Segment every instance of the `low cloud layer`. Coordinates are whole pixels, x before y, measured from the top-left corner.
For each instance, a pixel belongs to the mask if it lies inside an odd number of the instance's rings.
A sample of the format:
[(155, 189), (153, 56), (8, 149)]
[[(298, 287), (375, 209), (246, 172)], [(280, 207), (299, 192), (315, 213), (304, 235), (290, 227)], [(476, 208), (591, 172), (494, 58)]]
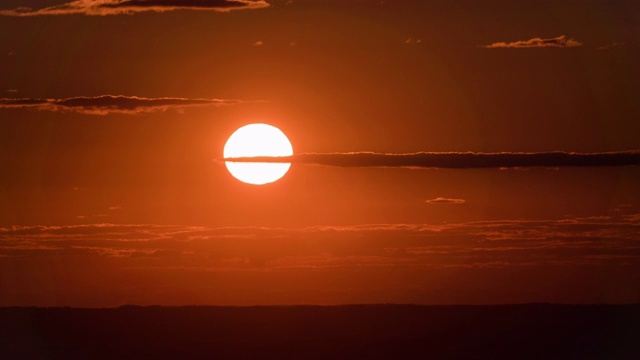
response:
[(198, 267), (202, 270), (221, 272), (246, 270), (269, 271), (288, 269), (316, 269), (342, 267), (415, 266), (432, 268), (449, 267), (496, 267), (565, 264), (581, 265), (606, 263), (616, 261), (622, 264), (640, 266), (640, 214), (541, 220), (501, 220), (443, 224), (378, 224), (347, 226), (316, 226), (301, 228), (234, 227), (214, 228), (191, 226), (93, 224), (64, 226), (20, 226), (0, 228), (0, 257), (87, 256), (141, 258), (173, 258), (172, 264)]
[(629, 151), (627, 152), (585, 153), (551, 152), (537, 153), (487, 153), (457, 152), (429, 153), (389, 154), (365, 152), (349, 153), (318, 153), (302, 154), (285, 157), (262, 157), (228, 158), (222, 160), (238, 162), (263, 162), (296, 163), (348, 167), (397, 167), (420, 168), (509, 168), (532, 167), (550, 167), (573, 166), (580, 167), (640, 165), (640, 151)]
[[(43, 306), (115, 306), (123, 303), (162, 304), (260, 304), (386, 302), (453, 303), (470, 302), (494, 303), (531, 301), (556, 302), (630, 302), (637, 301), (640, 275), (640, 213), (558, 219), (524, 219), (435, 224), (377, 224), (346, 226), (316, 226), (300, 228), (235, 227), (217, 228), (189, 226), (96, 224), (63, 226), (19, 226), (0, 228), (0, 306), (33, 304)], [(593, 293), (593, 284), (606, 284), (604, 293)], [(571, 288), (567, 293), (557, 291)]]
[(34, 9), (26, 7), (20, 7), (10, 10), (0, 10), (0, 15), (9, 16), (34, 16), (78, 14), (87, 15), (110, 15), (133, 14), (143, 12), (164, 12), (178, 10), (192, 10), (226, 12), (243, 9), (255, 9), (268, 7), (269, 5), (266, 1), (260, 0), (75, 0), (66, 3), (38, 9)]
[(132, 96), (110, 95), (103, 95), (95, 97), (77, 97), (61, 99), (42, 99), (22, 98), (18, 99), (6, 98), (0, 98), (0, 109), (30, 109), (42, 111), (63, 112), (73, 112), (94, 115), (105, 115), (113, 113), (126, 114), (134, 114), (154, 112), (161, 112), (169, 110), (177, 110), (189, 107), (210, 106), (222, 106), (238, 104), (244, 102), (240, 100), (175, 98), (170, 97), (156, 98), (148, 98)]
[(533, 38), (528, 40), (524, 40), (511, 42), (496, 42), (489, 45), (482, 46), (480, 47), (487, 48), (538, 48), (557, 47), (561, 48), (578, 47), (583, 45), (582, 43), (571, 38), (568, 38), (564, 35), (553, 38)]

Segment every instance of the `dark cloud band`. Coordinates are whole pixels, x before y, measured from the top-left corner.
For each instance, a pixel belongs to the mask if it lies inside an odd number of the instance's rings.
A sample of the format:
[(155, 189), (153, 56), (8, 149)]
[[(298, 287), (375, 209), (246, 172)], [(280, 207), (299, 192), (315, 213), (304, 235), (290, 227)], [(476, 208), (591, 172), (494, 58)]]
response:
[(244, 102), (240, 100), (208, 99), (174, 98), (170, 97), (156, 98), (148, 98), (132, 96), (110, 95), (104, 95), (95, 97), (77, 97), (62, 99), (36, 99), (26, 98), (18, 99), (4, 98), (0, 99), (0, 109), (29, 109), (45, 111), (62, 112), (74, 112), (95, 115), (104, 115), (112, 113), (130, 114), (134, 114), (163, 111), (174, 109), (182, 109), (187, 107), (208, 106), (221, 106), (238, 104)]
[(30, 16), (59, 15), (79, 14), (86, 15), (110, 15), (131, 14), (143, 12), (164, 12), (178, 10), (193, 10), (227, 12), (232, 10), (264, 8), (270, 6), (265, 0), (74, 0), (69, 2), (39, 9), (34, 9), (22, 7), (11, 10), (0, 10), (0, 15), (9, 16), (19, 16), (23, 17)]
[(535, 167), (562, 167), (566, 166), (581, 167), (621, 166), (640, 165), (640, 151), (629, 151), (625, 152), (587, 153), (552, 152), (530, 153), (480, 153), (464, 152), (430, 153), (388, 154), (364, 152), (352, 153), (316, 153), (302, 154), (285, 157), (260, 157), (226, 158), (221, 160), (236, 162), (259, 162), (296, 163), (348, 167), (398, 167), (421, 168), (502, 168)]

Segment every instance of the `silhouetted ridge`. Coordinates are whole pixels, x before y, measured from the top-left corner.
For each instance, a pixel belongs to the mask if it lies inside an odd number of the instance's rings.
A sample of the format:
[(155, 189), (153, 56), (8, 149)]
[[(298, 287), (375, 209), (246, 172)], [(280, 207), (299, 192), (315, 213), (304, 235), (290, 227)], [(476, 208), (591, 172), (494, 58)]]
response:
[(0, 308), (0, 347), (4, 359), (172, 359), (180, 358), (315, 359), (365, 358), (370, 359), (426, 358), (479, 359), (637, 359), (640, 354), (640, 305), (570, 305), (528, 304), (523, 305), (469, 306), (369, 305), (327, 306), (291, 306), (215, 307), (187, 306), (182, 307), (138, 306), (130, 305), (109, 309), (41, 308)]

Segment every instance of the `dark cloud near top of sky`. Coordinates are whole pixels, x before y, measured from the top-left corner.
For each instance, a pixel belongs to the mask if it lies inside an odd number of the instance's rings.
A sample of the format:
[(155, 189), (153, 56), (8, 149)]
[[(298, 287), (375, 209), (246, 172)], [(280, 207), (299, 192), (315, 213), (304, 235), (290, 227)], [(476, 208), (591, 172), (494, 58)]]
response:
[(226, 12), (234, 10), (264, 8), (270, 6), (265, 0), (74, 0), (62, 4), (36, 9), (21, 7), (9, 10), (0, 10), (0, 15), (9, 16), (28, 16), (61, 15), (77, 14), (88, 15), (110, 15), (131, 14), (143, 12), (164, 12), (178, 10), (196, 10)]
[(490, 49), (495, 48), (541, 48), (554, 47), (561, 48), (578, 47), (583, 45), (582, 43), (571, 38), (568, 38), (564, 35), (553, 38), (534, 38), (527, 40), (523, 40), (511, 42), (496, 42), (489, 45), (481, 46), (481, 47)]
[(221, 160), (240, 162), (266, 162), (297, 163), (349, 167), (398, 167), (421, 168), (508, 168), (531, 167), (556, 167), (567, 166), (584, 167), (621, 166), (640, 165), (640, 151), (628, 151), (626, 152), (587, 153), (550, 152), (528, 153), (505, 152), (495, 153), (453, 152), (431, 153), (426, 152), (403, 154), (389, 154), (365, 152), (349, 153), (314, 153), (302, 154), (285, 157), (258, 157), (226, 158)]
[(171, 97), (153, 98), (148, 98), (132, 96), (112, 95), (104, 95), (93, 97), (77, 97), (61, 99), (5, 98), (0, 98), (0, 109), (31, 109), (44, 111), (63, 112), (74, 112), (93, 115), (106, 115), (111, 113), (134, 114), (163, 111), (181, 109), (188, 107), (205, 106), (221, 106), (238, 104), (244, 101), (240, 100), (175, 98)]

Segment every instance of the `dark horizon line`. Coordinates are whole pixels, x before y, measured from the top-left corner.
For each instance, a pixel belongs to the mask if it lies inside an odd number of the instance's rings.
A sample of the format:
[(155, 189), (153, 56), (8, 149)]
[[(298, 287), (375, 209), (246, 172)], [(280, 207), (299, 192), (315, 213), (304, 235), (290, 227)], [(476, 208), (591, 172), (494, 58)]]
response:
[(127, 304), (108, 307), (72, 306), (62, 305), (50, 306), (18, 305), (0, 306), (0, 310), (23, 309), (68, 309), (91, 310), (145, 309), (153, 309), (162, 308), (169, 309), (192, 308), (227, 308), (231, 309), (254, 308), (306, 308), (315, 307), (319, 308), (340, 307), (510, 307), (543, 306), (566, 307), (574, 306), (583, 307), (599, 307), (640, 306), (640, 302), (632, 303), (572, 303), (550, 302), (524, 302), (520, 303), (473, 304), (455, 303), (457, 304), (430, 304), (408, 303), (356, 303), (334, 304), (276, 304), (268, 305), (264, 304), (248, 305), (160, 305), (145, 305)]
[(289, 156), (267, 156), (218, 158), (217, 161), (234, 162), (293, 163), (345, 167), (394, 167), (417, 168), (445, 168), (454, 169), (487, 168), (566, 167), (594, 167), (635, 166), (640, 165), (640, 150), (630, 150), (628, 151), (589, 153), (561, 152), (509, 152), (487, 153), (463, 152), (422, 152), (398, 154), (388, 153), (360, 152), (332, 153), (306, 153)]

